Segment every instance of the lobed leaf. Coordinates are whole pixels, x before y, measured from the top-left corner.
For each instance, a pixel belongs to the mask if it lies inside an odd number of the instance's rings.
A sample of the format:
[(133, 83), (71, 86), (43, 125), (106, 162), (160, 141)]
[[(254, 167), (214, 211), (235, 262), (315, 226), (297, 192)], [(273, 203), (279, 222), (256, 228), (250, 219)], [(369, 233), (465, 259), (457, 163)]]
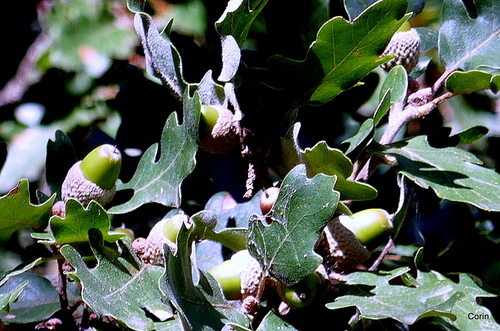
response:
[(319, 104), (326, 103), (343, 91), (358, 85), (360, 80), (375, 68), (387, 61), (390, 57), (381, 57), (382, 52), (392, 36), (403, 23), (410, 17), (405, 14), (407, 6), (406, 1), (390, 0), (382, 0), (369, 7), (350, 23), (340, 17), (336, 17), (323, 24), (304, 61), (298, 61), (279, 56), (275, 56), (270, 59), (270, 68), (282, 77), (281, 82), (286, 89), (292, 94), (303, 96), (308, 103)]
[(48, 223), (53, 203), (55, 199), (55, 194), (42, 204), (34, 205), (30, 202), (30, 194), (28, 186), (28, 180), (24, 179), (19, 181), (18, 185), (5, 195), (0, 198), (0, 242), (6, 242), (12, 235), (16, 231), (29, 227), (38, 229), (42, 229), (46, 227)]
[[(329, 309), (334, 309), (355, 306), (359, 309), (361, 318), (372, 319), (378, 319), (391, 318), (403, 323), (410, 325), (425, 317), (432, 317), (443, 320), (447, 323), (461, 330), (496, 330), (499, 326), (491, 319), (470, 319), (470, 313), (485, 316), (491, 316), (490, 311), (476, 302), (479, 297), (494, 297), (495, 295), (484, 290), (475, 283), (469, 275), (460, 273), (458, 283), (435, 271), (421, 270), (417, 269), (417, 277), (413, 278), (408, 272), (409, 268), (403, 267), (390, 271), (381, 271), (377, 273), (361, 272), (355, 272), (346, 276), (346, 283), (353, 294), (341, 296), (333, 302), (326, 305)], [(399, 276), (405, 285), (391, 285), (390, 281), (395, 279)], [(416, 253), (415, 264), (422, 256), (422, 249)], [(369, 291), (365, 290), (368, 285)]]
[(314, 252), (314, 248), (322, 230), (331, 219), (337, 207), (339, 199), (339, 193), (334, 190), (337, 177), (318, 174), (311, 178), (307, 177), (305, 165), (298, 165), (290, 171), (281, 184), (281, 189), (277, 199), (271, 211), (273, 222), (269, 225), (264, 225), (257, 214), (249, 221), (249, 234), (247, 248), (250, 252), (259, 262), (265, 271), (287, 286), (291, 286), (316, 269), (322, 261), (322, 257)]
[(377, 190), (369, 184), (354, 181), (346, 179), (352, 174), (353, 169), (353, 165), (350, 159), (341, 151), (337, 149), (330, 148), (323, 140), (311, 148), (306, 148), (303, 152), (303, 156), (304, 162), (307, 168), (307, 173), (310, 178), (320, 173), (330, 176), (335, 176), (337, 179), (334, 189), (340, 193), (340, 200), (369, 200), (374, 199), (377, 195)]
[[(248, 319), (242, 314), (228, 304), (218, 283), (210, 274), (202, 271), (192, 269), (189, 250), (190, 248), (190, 232), (182, 225), (177, 238), (177, 251), (175, 256), (172, 251), (165, 246), (166, 271), (160, 281), (160, 287), (165, 294), (169, 297), (172, 304), (178, 312), (183, 324), (186, 329), (195, 330), (221, 330), (224, 326), (229, 324), (242, 325), (248, 324)], [(194, 276), (193, 272), (200, 273)], [(198, 280), (195, 284), (194, 277)]]
[(134, 330), (151, 330), (155, 329), (153, 322), (157, 320), (167, 323), (173, 316), (171, 308), (165, 301), (163, 296), (158, 287), (158, 282), (164, 269), (157, 266), (144, 266), (137, 260), (131, 247), (123, 243), (121, 247), (122, 251), (121, 257), (106, 255), (102, 234), (99, 230), (91, 229), (89, 235), (92, 251), (97, 260), (97, 267), (89, 269), (76, 249), (68, 245), (61, 246), (61, 253), (76, 270), (68, 275), (80, 283), (82, 290), (82, 299), (98, 316), (110, 316)]
[(129, 182), (118, 185), (116, 191), (132, 189), (133, 193), (132, 198), (124, 203), (110, 208), (108, 212), (114, 214), (126, 213), (139, 207), (144, 204), (154, 202), (172, 207), (179, 207), (181, 199), (180, 187), (183, 181), (193, 170), (195, 166), (195, 157), (197, 150), (198, 126), (200, 115), (200, 104), (197, 92), (192, 98), (186, 94), (184, 98), (183, 123), (179, 124), (177, 118), (177, 113), (173, 112), (166, 121), (163, 131), (159, 151), (158, 144), (153, 144), (142, 156), (135, 173)]
[(76, 200), (70, 198), (66, 203), (66, 216), (62, 218), (58, 216), (53, 216), (49, 222), (50, 227), (48, 231), (44, 233), (32, 233), (32, 237), (39, 240), (39, 243), (51, 245), (58, 244), (85, 243), (89, 241), (88, 232), (91, 229), (97, 229), (104, 234), (104, 239), (109, 242), (113, 242), (123, 237), (123, 233), (114, 233), (110, 232), (111, 221), (104, 208), (97, 203), (93, 201), (86, 208)]
[(134, 25), (141, 40), (146, 58), (148, 71), (154, 76), (160, 79), (164, 86), (168, 88), (174, 97), (181, 101), (186, 85), (182, 75), (182, 62), (178, 52), (168, 36), (168, 32), (171, 26), (172, 20), (163, 32), (159, 33), (151, 17), (147, 14), (143, 12), (137, 12), (134, 19)]
[(484, 210), (495, 211), (500, 211), (500, 202), (497, 198), (500, 194), (500, 174), (491, 169), (480, 166), (481, 161), (472, 154), (464, 150), (455, 147), (435, 148), (430, 146), (425, 136), (420, 136), (395, 144), (386, 149), (383, 153), (394, 155), (397, 159), (400, 172), (423, 188), (432, 188), (440, 198), (461, 202), (466, 202)]

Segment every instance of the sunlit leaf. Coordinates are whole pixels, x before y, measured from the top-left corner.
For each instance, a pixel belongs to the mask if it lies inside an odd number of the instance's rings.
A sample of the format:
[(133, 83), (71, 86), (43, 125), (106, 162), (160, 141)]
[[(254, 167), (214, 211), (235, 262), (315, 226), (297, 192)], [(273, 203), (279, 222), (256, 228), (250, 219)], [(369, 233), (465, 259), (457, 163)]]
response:
[(405, 14), (407, 5), (404, 1), (392, 0), (382, 0), (370, 7), (351, 22), (346, 21), (340, 17), (335, 17), (324, 24), (319, 31), (316, 40), (311, 46), (305, 60), (299, 61), (277, 56), (270, 58), (270, 67), (275, 73), (280, 75), (282, 87), (288, 90), (291, 95), (302, 96), (311, 103), (318, 104), (327, 102), (343, 91), (358, 85), (359, 81), (375, 68), (389, 59), (380, 57), (386, 45), (394, 33), (408, 18)]
[(53, 216), (49, 223), (50, 227), (48, 231), (44, 233), (32, 233), (32, 237), (39, 240), (40, 243), (52, 245), (53, 244), (84, 243), (89, 242), (88, 231), (91, 229), (99, 229), (104, 235), (104, 239), (109, 242), (113, 242), (124, 236), (122, 233), (114, 233), (110, 232), (111, 222), (109, 217), (104, 208), (97, 203), (92, 201), (87, 208), (83, 207), (79, 202), (73, 199), (69, 199), (66, 203), (66, 215), (63, 219), (59, 216)]
[(462, 69), (467, 70), (479, 69), (489, 71), (498, 71), (500, 68), (500, 57), (497, 56), (500, 49), (500, 19), (497, 14), (500, 10), (500, 2), (493, 0), (477, 0), (470, 4), (475, 9), (469, 13), (461, 0), (445, 0), (443, 3), (443, 14), (442, 18), (443, 22), (439, 31), (439, 55), (442, 63), (448, 70)]
[(466, 202), (485, 210), (500, 211), (500, 200), (496, 197), (500, 196), (500, 174), (491, 169), (481, 166), (481, 161), (471, 153), (455, 147), (438, 148), (430, 147), (425, 136), (420, 136), (395, 144), (383, 152), (394, 155), (398, 161), (399, 171), (422, 187), (433, 189), (439, 197), (453, 201)]
[[(172, 304), (176, 309), (185, 326), (189, 329), (196, 330), (220, 330), (227, 324), (232, 323), (239, 325), (245, 325), (249, 323), (246, 317), (228, 304), (217, 281), (209, 274), (195, 269), (195, 272), (200, 273), (194, 277), (192, 273), (192, 266), (190, 258), (189, 249), (190, 243), (189, 239), (190, 233), (183, 225), (177, 237), (177, 251), (175, 256), (170, 249), (165, 249), (166, 272), (160, 281), (160, 285), (163, 291), (170, 299)], [(194, 278), (199, 280), (195, 283)]]
[(165, 269), (157, 266), (144, 266), (137, 259), (131, 248), (123, 243), (121, 257), (109, 256), (104, 251), (102, 234), (97, 229), (91, 229), (89, 234), (92, 251), (98, 262), (96, 267), (91, 269), (86, 265), (82, 257), (72, 246), (65, 245), (60, 249), (63, 255), (76, 270), (69, 275), (82, 285), (82, 299), (98, 316), (109, 316), (123, 323), (133, 330), (154, 330), (154, 320), (166, 321), (174, 317), (171, 308), (166, 302), (158, 287), (158, 281)]
[(176, 112), (172, 113), (168, 118), (165, 124), (160, 145), (154, 144), (143, 154), (134, 175), (129, 182), (119, 185), (117, 190), (133, 190), (133, 197), (123, 204), (115, 206), (109, 209), (108, 213), (125, 213), (135, 209), (144, 204), (154, 202), (173, 207), (179, 207), (181, 200), (180, 187), (183, 181), (193, 170), (195, 166), (195, 156), (198, 149), (197, 139), (198, 135), (198, 126), (200, 114), (200, 105), (198, 95), (196, 92), (194, 97), (184, 96), (183, 123), (179, 125)]
[(255, 215), (249, 223), (249, 230), (248, 249), (259, 262), (265, 271), (288, 286), (292, 285), (315, 270), (322, 261), (322, 257), (314, 252), (314, 247), (322, 230), (331, 219), (336, 209), (340, 194), (334, 190), (336, 177), (319, 174), (309, 179), (306, 174), (306, 166), (298, 165), (284, 178), (278, 198), (271, 211), (273, 222), (269, 225), (264, 225), (260, 217)]
[(54, 202), (55, 196), (54, 195), (44, 203), (39, 205), (33, 205), (30, 201), (30, 195), (28, 185), (28, 180), (21, 180), (16, 187), (12, 189), (9, 193), (1, 197), (0, 198), (0, 242), (4, 242), (8, 240), (14, 232), (21, 229), (30, 227), (38, 229), (42, 229), (46, 227), (48, 223), (52, 206)]

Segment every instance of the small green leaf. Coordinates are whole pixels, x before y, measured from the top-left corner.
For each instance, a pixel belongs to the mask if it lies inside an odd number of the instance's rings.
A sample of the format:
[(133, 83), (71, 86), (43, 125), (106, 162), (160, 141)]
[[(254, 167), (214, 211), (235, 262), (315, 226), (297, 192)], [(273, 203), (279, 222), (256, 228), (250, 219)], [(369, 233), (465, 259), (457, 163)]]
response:
[(357, 133), (353, 136), (343, 141), (342, 144), (349, 144), (349, 146), (345, 153), (345, 154), (349, 154), (362, 145), (367, 145), (368, 141), (370, 141), (373, 135), (373, 131), (375, 127), (373, 119), (369, 118), (362, 123)]
[(92, 251), (98, 262), (94, 269), (89, 269), (78, 252), (72, 246), (64, 245), (61, 249), (61, 253), (76, 270), (68, 274), (82, 285), (82, 298), (89, 307), (100, 316), (110, 316), (134, 330), (154, 330), (153, 318), (147, 315), (154, 316), (156, 320), (165, 321), (173, 317), (171, 307), (165, 302), (165, 298), (158, 288), (158, 282), (164, 269), (156, 266), (144, 266), (137, 259), (131, 247), (121, 242), (122, 255), (118, 258), (114, 256), (107, 256), (104, 250), (102, 233), (98, 230), (90, 229), (89, 234)]
[(490, 73), (483, 71), (475, 70), (471, 70), (473, 71), (461, 72), (457, 71), (450, 75), (446, 81), (446, 86), (451, 92), (466, 94), (481, 90), (490, 89), (495, 92), (499, 89), (496, 81), (500, 79), (500, 75), (493, 75)]
[(500, 200), (496, 197), (500, 196), (500, 174), (491, 169), (480, 166), (481, 161), (472, 154), (456, 147), (434, 148), (429, 145), (425, 136), (419, 136), (414, 138), (395, 144), (385, 150), (384, 153), (394, 155), (397, 159), (400, 172), (424, 188), (431, 187), (440, 198), (461, 202), (466, 202), (484, 210), (495, 211), (500, 211)]
[(389, 72), (384, 81), (380, 93), (380, 101), (384, 98), (385, 93), (389, 90), (391, 91), (391, 103), (399, 103), (404, 101), (406, 97), (408, 85), (408, 79), (406, 71), (402, 65), (398, 65), (393, 68)]
[(319, 174), (310, 179), (306, 175), (306, 169), (304, 165), (298, 165), (284, 178), (278, 198), (271, 212), (273, 221), (270, 225), (264, 225), (259, 216), (255, 215), (249, 223), (248, 249), (259, 262), (265, 271), (287, 286), (291, 286), (316, 269), (322, 261), (322, 257), (314, 252), (314, 248), (322, 230), (331, 219), (337, 207), (340, 194), (334, 190), (337, 177)]
[(185, 96), (183, 100), (184, 104), (182, 125), (178, 124), (177, 113), (173, 112), (166, 121), (163, 132), (159, 152), (158, 144), (154, 144), (143, 154), (133, 177), (129, 182), (117, 186), (117, 191), (130, 189), (134, 191), (132, 198), (123, 204), (111, 207), (108, 212), (114, 214), (126, 213), (136, 209), (144, 204), (156, 202), (171, 207), (179, 207), (181, 200), (180, 187), (183, 181), (193, 170), (195, 166), (195, 156), (198, 149), (197, 139), (198, 135), (198, 126), (200, 115), (200, 105), (198, 95), (196, 92), (194, 97)]
[[(180, 317), (185, 325), (192, 330), (221, 330), (226, 324), (247, 325), (249, 320), (242, 314), (228, 304), (217, 281), (211, 275), (206, 272), (192, 269), (189, 250), (190, 240), (190, 231), (183, 225), (180, 230), (177, 239), (177, 251), (175, 255), (165, 246), (166, 271), (160, 281), (160, 287), (165, 294), (169, 297), (172, 304), (178, 312)], [(199, 273), (195, 278), (193, 272)], [(199, 279), (195, 285), (194, 278)]]
[(350, 159), (343, 154), (339, 149), (330, 148), (323, 140), (311, 148), (306, 148), (303, 152), (303, 156), (304, 162), (307, 168), (307, 173), (310, 178), (317, 174), (322, 173), (329, 176), (336, 176), (337, 179), (335, 187), (336, 191), (340, 192), (340, 200), (369, 200), (374, 199), (377, 195), (377, 190), (373, 187), (365, 183), (352, 181), (347, 179), (351, 174), (353, 170), (353, 165)]
[(311, 104), (319, 104), (326, 103), (343, 91), (358, 85), (360, 80), (375, 68), (389, 59), (380, 57), (386, 45), (395, 32), (409, 17), (405, 14), (407, 7), (406, 1), (392, 0), (382, 0), (370, 7), (351, 22), (346, 21), (340, 17), (335, 17), (324, 24), (319, 31), (316, 40), (310, 47), (307, 57), (304, 61), (297, 61), (279, 56), (275, 56), (270, 59), (270, 68), (282, 77), (281, 83), (286, 86), (292, 96), (304, 96)]
[(57, 244), (84, 243), (89, 242), (88, 231), (91, 229), (97, 229), (104, 233), (104, 239), (109, 242), (113, 242), (123, 237), (123, 233), (109, 233), (111, 224), (110, 218), (102, 206), (92, 200), (86, 209), (77, 201), (73, 199), (69, 199), (66, 204), (66, 216), (62, 218), (58, 216), (53, 216), (50, 220), (50, 229), (44, 233), (32, 233), (32, 238), (39, 239), (39, 243), (52, 245)]
[(48, 223), (52, 206), (56, 197), (54, 195), (44, 203), (39, 205), (33, 205), (30, 201), (30, 195), (28, 185), (28, 180), (24, 179), (19, 182), (17, 186), (8, 193), (0, 198), (0, 243), (7, 241), (15, 231), (25, 228), (30, 227), (38, 229), (42, 229), (46, 227)]

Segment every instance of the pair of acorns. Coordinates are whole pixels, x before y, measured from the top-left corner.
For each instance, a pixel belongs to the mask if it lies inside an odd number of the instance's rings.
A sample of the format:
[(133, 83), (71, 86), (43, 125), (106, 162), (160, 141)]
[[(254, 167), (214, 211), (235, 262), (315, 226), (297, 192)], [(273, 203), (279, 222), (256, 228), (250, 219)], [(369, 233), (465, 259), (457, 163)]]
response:
[[(349, 271), (366, 260), (369, 255), (368, 249), (372, 249), (387, 239), (392, 229), (391, 216), (384, 210), (377, 207), (360, 211), (352, 215), (342, 215), (332, 220), (323, 231), (322, 236), (318, 242), (316, 249), (324, 258), (325, 271), (342, 272)], [(248, 251), (244, 250), (236, 253), (229, 259), (214, 267), (209, 272), (220, 284), (227, 299), (232, 300), (244, 300), (249, 297), (256, 295), (257, 289), (262, 280), (263, 273), (260, 265), (257, 260), (250, 255)], [(325, 293), (328, 275), (317, 270), (305, 277), (297, 283), (288, 287), (278, 282), (268, 282), (274, 286), (279, 297), (289, 308), (300, 309), (309, 306)], [(263, 215), (268, 223), (272, 222), (272, 218), (268, 217), (280, 193), (280, 187), (271, 187), (264, 191), (260, 200), (260, 207)]]
[[(71, 198), (78, 200), (85, 206), (93, 200), (99, 203), (103, 206), (107, 205), (114, 197), (116, 190), (115, 184), (120, 172), (122, 161), (122, 157), (120, 152), (116, 146), (105, 144), (96, 148), (87, 155), (83, 160), (76, 163), (71, 167), (62, 185), (62, 200), (66, 201)], [(235, 148), (237, 141), (237, 127), (234, 121), (233, 113), (229, 110), (221, 106), (212, 106), (202, 105), (199, 129), (199, 142), (200, 148), (214, 154), (227, 154)]]

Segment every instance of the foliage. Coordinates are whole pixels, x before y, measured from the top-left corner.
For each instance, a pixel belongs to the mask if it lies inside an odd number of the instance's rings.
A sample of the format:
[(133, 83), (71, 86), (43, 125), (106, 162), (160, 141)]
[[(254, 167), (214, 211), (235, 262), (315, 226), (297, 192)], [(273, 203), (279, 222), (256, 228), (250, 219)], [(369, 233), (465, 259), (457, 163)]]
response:
[[(0, 326), (9, 330), (50, 329), (56, 320), (64, 330), (225, 330), (309, 330), (320, 324), (339, 330), (440, 328), (498, 330), (500, 280), (498, 270), (500, 193), (498, 108), (500, 33), (499, 4), (493, 0), (417, 0), (307, 1), (292, 4), (283, 0), (243, 0), (213, 1), (73, 0), (57, 1), (37, 13), (41, 29), (23, 63), (23, 67), (1, 91), (0, 154), (0, 241), (5, 258), (0, 269)], [(372, 251), (368, 259), (352, 269), (338, 270), (322, 252), (328, 224), (336, 217), (370, 208), (388, 209), (394, 226), (389, 241)], [(86, 208), (74, 199), (59, 203), (61, 184), (73, 163), (104, 142), (116, 145), (123, 155), (123, 164), (111, 206), (91, 202)], [(241, 300), (226, 300), (220, 285), (207, 270), (246, 248), (259, 263), (262, 273), (253, 278), (255, 289)], [(223, 156), (199, 149), (201, 105), (221, 106), (233, 112), (237, 149)], [(381, 56), (394, 33), (414, 27), (422, 40), (418, 66), (409, 73), (400, 65), (385, 73), (380, 66), (396, 55)], [(162, 265), (149, 265), (140, 245), (155, 223), (179, 213), (188, 215), (172, 246), (162, 242), (153, 251), (162, 256)], [(295, 310), (280, 300), (280, 288), (294, 285), (316, 270), (322, 273), (325, 288), (311, 306)], [(270, 212), (263, 216), (259, 203), (265, 188), (280, 186), (280, 193)], [(26, 91), (16, 98), (8, 84), (21, 84)], [(336, 249), (329, 254), (346, 257), (352, 252)]]

